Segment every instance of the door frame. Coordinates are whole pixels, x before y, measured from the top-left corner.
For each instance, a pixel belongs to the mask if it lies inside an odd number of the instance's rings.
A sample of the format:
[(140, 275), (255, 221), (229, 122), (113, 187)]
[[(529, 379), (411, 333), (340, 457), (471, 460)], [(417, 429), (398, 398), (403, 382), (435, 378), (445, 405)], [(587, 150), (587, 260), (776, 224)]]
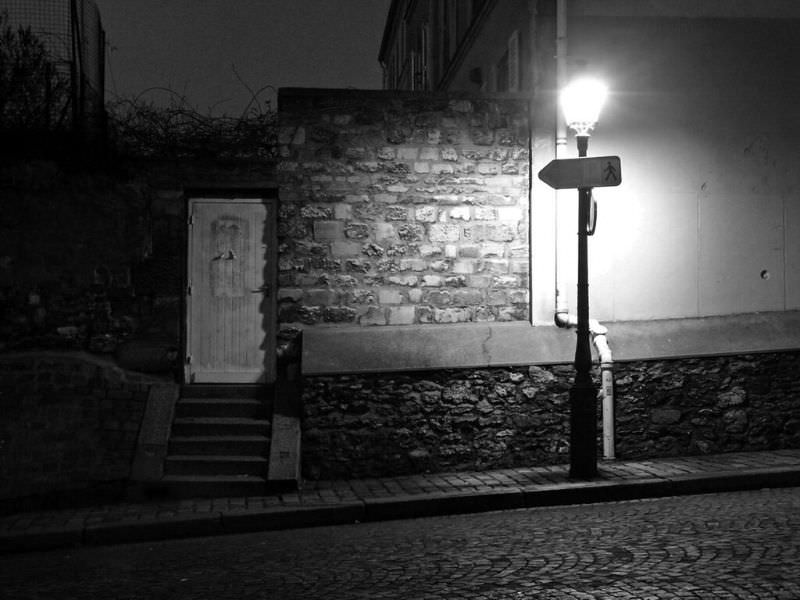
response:
[[(192, 201), (203, 200), (220, 200), (234, 202), (238, 200), (249, 201), (262, 200), (273, 205), (275, 224), (273, 228), (273, 239), (267, 250), (267, 264), (271, 266), (267, 274), (270, 279), (267, 283), (272, 291), (273, 302), (268, 303), (270, 313), (263, 316), (274, 324), (275, 337), (278, 331), (277, 314), (277, 286), (278, 282), (277, 255), (277, 220), (280, 206), (278, 187), (268, 187), (204, 186), (202, 187), (185, 187), (183, 191), (183, 247), (180, 299), (180, 377), (182, 385), (215, 385), (192, 383), (188, 377), (187, 361), (189, 346), (189, 297), (188, 292), (190, 272), (189, 261), (191, 252), (190, 243), (190, 206)], [(274, 381), (276, 372), (276, 358), (273, 351), (271, 359), (271, 368), (267, 374), (267, 378), (259, 384), (270, 384)], [(278, 343), (276, 337), (273, 347)]]

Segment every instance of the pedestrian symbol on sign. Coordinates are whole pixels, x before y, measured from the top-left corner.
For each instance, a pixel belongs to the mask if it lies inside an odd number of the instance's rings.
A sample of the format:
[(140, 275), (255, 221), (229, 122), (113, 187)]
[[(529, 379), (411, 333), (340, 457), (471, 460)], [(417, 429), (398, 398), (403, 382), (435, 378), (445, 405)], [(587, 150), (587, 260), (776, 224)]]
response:
[(618, 174), (616, 169), (609, 160), (603, 172), (603, 176), (604, 182), (612, 183), (617, 183), (619, 179)]

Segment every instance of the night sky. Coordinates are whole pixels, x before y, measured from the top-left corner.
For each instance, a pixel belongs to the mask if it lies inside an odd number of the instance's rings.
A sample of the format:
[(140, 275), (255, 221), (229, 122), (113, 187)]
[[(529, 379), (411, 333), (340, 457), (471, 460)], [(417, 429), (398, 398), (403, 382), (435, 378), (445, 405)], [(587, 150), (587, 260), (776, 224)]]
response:
[[(248, 87), (255, 92), (264, 87), (319, 87), (375, 89), (381, 87), (381, 72), (377, 57), (390, 0), (96, 0), (107, 36), (106, 99), (136, 96), (149, 88), (165, 87), (184, 97), (201, 113), (239, 115), (252, 97)], [(164, 104), (171, 93), (152, 89), (142, 98)], [(257, 94), (259, 100), (274, 99), (274, 92), (267, 90)]]

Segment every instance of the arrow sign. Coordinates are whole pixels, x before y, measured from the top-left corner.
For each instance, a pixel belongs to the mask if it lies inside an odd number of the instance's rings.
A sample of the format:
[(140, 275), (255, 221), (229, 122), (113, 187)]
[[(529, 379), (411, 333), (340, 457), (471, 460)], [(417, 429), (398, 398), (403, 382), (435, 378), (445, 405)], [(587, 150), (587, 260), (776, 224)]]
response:
[(544, 168), (539, 171), (538, 176), (543, 182), (556, 189), (618, 186), (621, 182), (621, 164), (619, 156), (602, 156), (585, 158), (552, 160)]

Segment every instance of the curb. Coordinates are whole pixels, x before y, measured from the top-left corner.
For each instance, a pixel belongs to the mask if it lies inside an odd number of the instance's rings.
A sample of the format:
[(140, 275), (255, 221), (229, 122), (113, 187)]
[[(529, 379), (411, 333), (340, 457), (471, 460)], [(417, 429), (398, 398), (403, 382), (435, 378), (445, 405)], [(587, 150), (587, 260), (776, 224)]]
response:
[(60, 528), (0, 534), (0, 554), (48, 550), (84, 545), (92, 546), (289, 529), (481, 512), (698, 494), (753, 490), (762, 488), (800, 486), (800, 466), (755, 468), (713, 473), (679, 475), (668, 477), (557, 483), (523, 487), (506, 487), (498, 489), (399, 495), (368, 498), (328, 504), (278, 506), (255, 510), (242, 509), (179, 517), (131, 520), (125, 522), (90, 524), (72, 523)]

